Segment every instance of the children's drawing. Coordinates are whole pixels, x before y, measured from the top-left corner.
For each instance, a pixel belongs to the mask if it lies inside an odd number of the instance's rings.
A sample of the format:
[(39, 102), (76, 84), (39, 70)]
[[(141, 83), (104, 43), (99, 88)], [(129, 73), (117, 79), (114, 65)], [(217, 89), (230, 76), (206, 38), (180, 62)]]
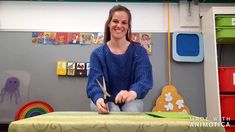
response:
[(76, 72), (77, 76), (82, 77), (86, 77), (87, 76), (86, 65), (85, 64), (87, 63), (77, 63), (77, 65), (76, 69), (77, 67)]
[(15, 101), (15, 104), (18, 104), (20, 98), (20, 94), (19, 90), (20, 82), (18, 78), (16, 77), (10, 77), (6, 80), (5, 85), (5, 86), (1, 91), (0, 96), (1, 94), (0, 103), (4, 101), (5, 98), (10, 98), (10, 102), (12, 102), (13, 97)]
[(38, 32), (32, 32), (32, 37), (38, 37)]
[(44, 32), (38, 32), (38, 36), (37, 40), (38, 42), (36, 43), (40, 44), (43, 44), (44, 40)]
[(142, 46), (146, 49), (148, 54), (151, 54), (152, 50), (151, 48), (152, 48), (151, 34), (147, 33), (142, 33), (141, 35), (141, 39), (140, 40), (141, 46)]
[(94, 44), (103, 44), (104, 42), (104, 33), (100, 32), (98, 33), (92, 33), (92, 38), (91, 43)]
[(32, 44), (37, 44), (38, 42), (38, 32), (32, 32)]
[(67, 75), (70, 76), (75, 76), (75, 72), (76, 62), (74, 62), (70, 61), (72, 62), (67, 62)]
[(66, 68), (67, 62), (65, 61), (58, 61), (57, 64), (57, 68), (56, 72), (57, 70), (57, 75), (66, 75)]
[(56, 42), (55, 43), (56, 39), (56, 33), (54, 32), (45, 32), (44, 35), (44, 44), (55, 44)]
[(132, 33), (132, 37), (131, 37), (133, 42), (135, 42), (139, 43), (140, 41), (139, 33)]
[(68, 44), (79, 44), (80, 42), (80, 33), (78, 32), (71, 32), (69, 33), (68, 34)]
[(6, 71), (0, 71), (0, 122), (9, 122), (14, 121), (16, 112), (21, 105), (27, 102), (28, 102), (29, 97), (30, 79), (30, 75), (29, 73), (25, 71), (13, 70), (8, 70)]
[(57, 32), (56, 35), (56, 40), (55, 44), (60, 45), (68, 44), (67, 40), (68, 42), (68, 33), (66, 32)]
[(91, 44), (91, 39), (92, 33), (80, 33), (80, 44)]
[(38, 40), (35, 36), (33, 39), (32, 37), (32, 44), (37, 44)]

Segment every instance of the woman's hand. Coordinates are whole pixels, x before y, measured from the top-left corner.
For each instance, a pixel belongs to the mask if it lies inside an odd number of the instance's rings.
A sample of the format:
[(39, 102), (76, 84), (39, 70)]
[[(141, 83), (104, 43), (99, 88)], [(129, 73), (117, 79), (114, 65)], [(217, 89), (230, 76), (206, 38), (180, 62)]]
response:
[(134, 91), (121, 90), (117, 95), (115, 99), (115, 103), (127, 103), (136, 99), (137, 95), (138, 94)]
[(104, 99), (103, 98), (99, 98), (96, 102), (96, 108), (98, 113), (105, 114), (109, 113), (109, 110), (108, 103), (104, 103)]

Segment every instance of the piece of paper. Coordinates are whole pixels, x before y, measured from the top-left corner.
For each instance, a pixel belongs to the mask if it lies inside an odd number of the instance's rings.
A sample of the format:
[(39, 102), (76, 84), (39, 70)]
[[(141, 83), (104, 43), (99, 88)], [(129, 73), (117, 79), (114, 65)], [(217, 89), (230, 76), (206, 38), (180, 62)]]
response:
[(147, 115), (160, 118), (178, 118), (182, 119), (183, 118), (188, 119), (192, 117), (194, 115), (180, 113), (174, 112), (145, 112)]

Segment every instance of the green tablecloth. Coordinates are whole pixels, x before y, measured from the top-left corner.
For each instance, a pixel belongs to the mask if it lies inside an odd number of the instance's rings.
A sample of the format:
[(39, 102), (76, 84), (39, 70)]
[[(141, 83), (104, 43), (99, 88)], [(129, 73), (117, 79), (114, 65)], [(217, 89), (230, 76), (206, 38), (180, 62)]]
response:
[[(156, 117), (148, 115), (145, 113), (127, 113), (121, 112), (106, 114), (99, 114), (95, 112), (54, 112), (46, 114), (12, 122), (9, 127), (9, 132), (225, 132), (224, 128), (220, 126), (212, 125), (214, 126), (194, 126), (197, 121), (193, 119), (187, 117), (183, 117), (179, 116), (179, 118), (175, 117), (163, 118)], [(212, 122), (205, 120), (208, 123), (212, 123)], [(199, 120), (199, 122), (204, 122), (200, 120)]]

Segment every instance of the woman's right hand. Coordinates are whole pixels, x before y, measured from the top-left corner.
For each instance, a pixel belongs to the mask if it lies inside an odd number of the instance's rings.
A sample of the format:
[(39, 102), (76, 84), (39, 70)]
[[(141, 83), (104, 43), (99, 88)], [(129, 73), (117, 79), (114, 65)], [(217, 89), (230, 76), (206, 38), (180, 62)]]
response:
[(105, 103), (103, 98), (99, 98), (96, 102), (96, 108), (98, 113), (105, 114), (109, 113), (109, 110), (108, 103)]

